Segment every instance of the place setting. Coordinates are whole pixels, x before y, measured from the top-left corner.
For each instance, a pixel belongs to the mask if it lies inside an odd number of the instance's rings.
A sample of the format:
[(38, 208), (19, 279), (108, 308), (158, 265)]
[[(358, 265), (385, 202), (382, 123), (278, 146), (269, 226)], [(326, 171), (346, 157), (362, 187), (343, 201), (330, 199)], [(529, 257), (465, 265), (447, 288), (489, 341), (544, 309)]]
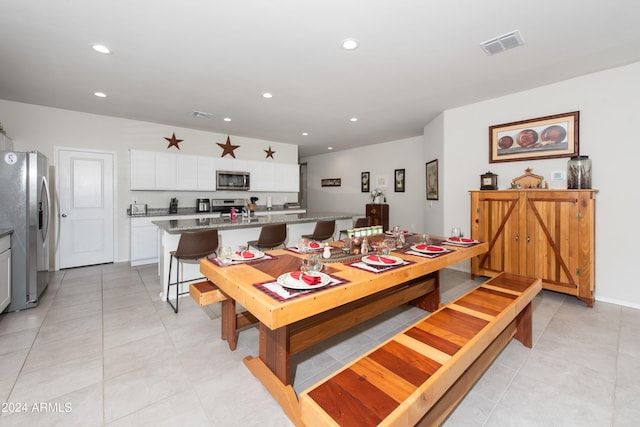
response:
[(233, 251), (230, 247), (222, 247), (218, 252), (218, 256), (210, 258), (208, 260), (221, 267), (237, 264), (253, 262), (254, 261), (258, 261), (275, 259), (275, 257), (258, 250), (252, 250), (248, 249), (244, 246), (240, 246), (237, 250)]
[(270, 281), (254, 284), (254, 286), (276, 299), (280, 301), (284, 301), (348, 282), (348, 280), (344, 279), (322, 272), (323, 266), (320, 256), (316, 253), (312, 253), (301, 260), (301, 264), (299, 270), (280, 274), (275, 281)]
[(304, 238), (300, 238), (298, 242), (297, 246), (288, 247), (285, 249), (296, 253), (305, 254), (310, 252), (321, 251), (325, 248), (323, 245), (316, 241), (314, 241)]
[(462, 231), (460, 227), (453, 227), (450, 235), (447, 239), (442, 242), (448, 245), (464, 247), (468, 247), (481, 243), (475, 239), (469, 238), (465, 238)]
[(390, 255), (391, 250), (396, 248), (388, 245), (386, 241), (382, 241), (373, 246), (375, 252), (371, 253), (365, 254), (360, 258), (354, 261), (349, 262), (344, 264), (354, 267), (362, 269), (366, 271), (377, 273), (383, 272), (395, 268), (407, 265), (411, 263), (410, 261), (406, 261), (396, 256)]

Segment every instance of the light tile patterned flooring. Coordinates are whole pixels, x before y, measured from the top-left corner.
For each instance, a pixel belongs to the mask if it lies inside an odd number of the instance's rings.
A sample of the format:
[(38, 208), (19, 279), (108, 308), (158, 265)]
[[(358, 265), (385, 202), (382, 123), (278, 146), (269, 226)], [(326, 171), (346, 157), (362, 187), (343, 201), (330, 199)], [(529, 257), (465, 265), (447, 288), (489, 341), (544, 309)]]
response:
[[(238, 349), (232, 353), (220, 338), (219, 306), (200, 308), (189, 297), (183, 298), (178, 315), (159, 299), (160, 286), (155, 265), (132, 268), (127, 264), (112, 264), (55, 272), (38, 308), (0, 315), (0, 400), (3, 404), (0, 425), (5, 426), (243, 426), (288, 426), (292, 425), (272, 398), (241, 362), (246, 355), (257, 355), (257, 327), (239, 333)], [(446, 422), (446, 426), (636, 426), (640, 417), (640, 310), (599, 302), (591, 310), (575, 298), (544, 290), (534, 301), (534, 348), (530, 350), (513, 340)], [(425, 315), (418, 309), (405, 306), (295, 356), (293, 363), (296, 368), (294, 387), (298, 392)], [(443, 302), (448, 302), (478, 284), (465, 273), (446, 269), (442, 275)]]

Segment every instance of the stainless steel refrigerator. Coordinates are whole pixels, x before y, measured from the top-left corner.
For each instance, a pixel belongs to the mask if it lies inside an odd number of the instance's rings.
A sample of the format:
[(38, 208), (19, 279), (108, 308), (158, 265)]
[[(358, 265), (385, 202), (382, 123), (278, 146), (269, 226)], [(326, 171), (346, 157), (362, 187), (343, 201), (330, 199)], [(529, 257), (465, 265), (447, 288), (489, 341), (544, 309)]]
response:
[(19, 152), (5, 151), (0, 153), (0, 228), (10, 228), (14, 230), (11, 236), (11, 302), (6, 311), (16, 311), (37, 306), (40, 296), (48, 284), (49, 274), (50, 195), (48, 181), (49, 160), (40, 152)]

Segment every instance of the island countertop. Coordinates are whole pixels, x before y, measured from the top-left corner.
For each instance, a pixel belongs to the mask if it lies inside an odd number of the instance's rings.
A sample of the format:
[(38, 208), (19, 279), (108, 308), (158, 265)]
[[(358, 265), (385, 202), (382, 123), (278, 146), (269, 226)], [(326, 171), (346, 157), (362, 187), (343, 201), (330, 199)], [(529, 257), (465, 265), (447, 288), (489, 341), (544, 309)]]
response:
[(165, 232), (173, 234), (196, 230), (215, 228), (227, 230), (255, 227), (260, 227), (264, 225), (282, 223), (288, 224), (314, 222), (322, 220), (333, 220), (350, 219), (360, 215), (353, 213), (319, 212), (310, 212), (306, 213), (278, 214), (259, 216), (254, 216), (249, 219), (239, 216), (234, 222), (227, 218), (196, 218), (172, 220), (165, 220), (153, 221), (151, 222)]

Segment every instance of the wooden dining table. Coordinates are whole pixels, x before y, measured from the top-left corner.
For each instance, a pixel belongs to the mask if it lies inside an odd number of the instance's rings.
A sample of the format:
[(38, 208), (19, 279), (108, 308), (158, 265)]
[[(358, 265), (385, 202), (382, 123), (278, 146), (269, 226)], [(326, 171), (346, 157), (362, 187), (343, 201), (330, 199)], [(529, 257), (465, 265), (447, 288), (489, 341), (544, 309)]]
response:
[[(265, 252), (265, 258), (224, 266), (207, 258), (200, 262), (200, 270), (207, 279), (217, 286), (227, 298), (222, 302), (221, 337), (227, 340), (231, 349), (235, 350), (238, 330), (255, 321), (259, 324), (259, 353), (257, 357), (249, 356), (244, 359), (245, 364), (279, 402), (285, 411), (298, 411), (297, 399), (291, 383), (291, 356), (330, 337), (402, 304), (409, 303), (431, 312), (436, 310), (440, 303), (439, 270), (482, 254), (488, 250), (488, 243), (480, 242), (468, 247), (450, 245), (440, 239), (435, 241), (448, 252), (431, 259), (410, 253), (410, 245), (418, 243), (420, 236), (407, 236), (405, 248), (392, 251), (389, 255), (402, 259), (404, 264), (374, 272), (358, 267), (359, 257), (340, 263), (342, 242), (333, 242), (332, 258), (325, 262), (322, 271), (331, 277), (332, 284), (309, 292), (291, 292), (291, 298), (285, 292), (275, 293), (268, 290), (274, 288), (280, 275), (299, 270), (302, 259), (308, 255), (299, 253), (293, 248), (279, 249)], [(245, 309), (245, 313), (235, 313), (238, 304)]]

